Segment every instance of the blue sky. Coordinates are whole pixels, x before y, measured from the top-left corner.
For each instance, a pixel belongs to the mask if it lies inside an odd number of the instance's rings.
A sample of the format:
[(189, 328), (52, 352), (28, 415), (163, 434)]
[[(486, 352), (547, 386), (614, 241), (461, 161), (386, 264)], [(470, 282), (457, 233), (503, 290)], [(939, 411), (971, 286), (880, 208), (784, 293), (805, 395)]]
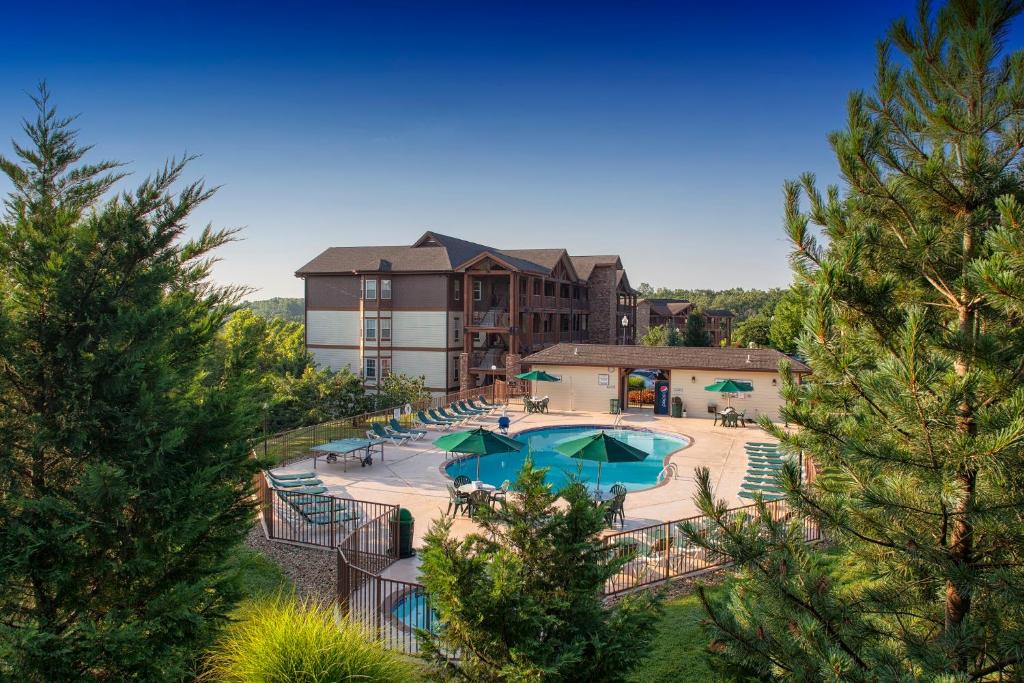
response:
[(825, 135), (843, 124), (847, 92), (872, 85), (875, 43), (895, 16), (912, 13), (914, 3), (702, 3), (694, 9), (678, 2), (603, 3), (465, 3), (396, 2), (272, 4), (105, 3), (6, 7), (5, 57), (0, 62), (0, 120), (6, 137), (18, 136), (17, 122), (31, 110), (25, 93), (45, 77), (64, 113), (79, 113), (83, 141), (96, 143), (96, 156), (124, 160), (142, 177), (172, 155), (199, 153), (190, 173), (224, 187), (196, 216), (196, 225), (244, 226), (243, 241), (222, 250), (217, 279), (258, 288), (254, 298), (302, 295), (293, 271), (328, 246), (409, 243), (428, 228), (505, 248), (566, 247), (572, 253), (621, 253), (634, 286), (642, 282), (675, 287), (784, 286), (789, 280), (781, 221), (783, 180), (809, 170), (828, 182), (837, 177)]

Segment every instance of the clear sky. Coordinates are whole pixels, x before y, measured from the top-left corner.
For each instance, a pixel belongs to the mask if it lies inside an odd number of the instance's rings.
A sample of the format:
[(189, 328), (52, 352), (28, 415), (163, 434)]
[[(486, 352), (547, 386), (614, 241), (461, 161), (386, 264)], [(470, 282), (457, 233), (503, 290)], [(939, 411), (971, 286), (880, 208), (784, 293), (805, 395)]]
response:
[(874, 44), (894, 17), (913, 12), (914, 3), (718, 2), (691, 8), (684, 2), (495, 3), (373, 2), (358, 3), (74, 3), (19, 3), (6, 6), (4, 58), (0, 61), (0, 122), (8, 139), (31, 106), (24, 93), (45, 77), (65, 113), (79, 113), (83, 141), (96, 144), (96, 157), (121, 159), (140, 177), (181, 152), (202, 154), (190, 171), (223, 188), (196, 217), (196, 225), (244, 226), (244, 241), (222, 250), (217, 279), (257, 287), (255, 298), (302, 295), (293, 271), (330, 245), (407, 244), (428, 229), (507, 248), (566, 247), (572, 254), (619, 253), (633, 282), (676, 287), (784, 286), (789, 280), (781, 222), (783, 181), (809, 169), (828, 182), (837, 176), (825, 135), (843, 124), (847, 92), (873, 83)]

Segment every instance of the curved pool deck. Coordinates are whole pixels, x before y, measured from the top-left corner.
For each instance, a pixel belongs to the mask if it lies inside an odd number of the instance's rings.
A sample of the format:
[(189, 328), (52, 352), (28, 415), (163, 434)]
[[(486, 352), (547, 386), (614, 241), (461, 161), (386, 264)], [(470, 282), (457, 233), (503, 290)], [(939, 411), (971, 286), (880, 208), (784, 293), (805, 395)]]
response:
[[(743, 444), (749, 440), (764, 441), (766, 435), (756, 427), (729, 428), (713, 425), (712, 420), (653, 416), (649, 412), (623, 415), (620, 426), (641, 428), (684, 436), (691, 440), (691, 445), (675, 453), (668, 460), (677, 464), (678, 476), (659, 486), (629, 493), (625, 503), (626, 529), (692, 516), (698, 512), (692, 500), (695, 489), (694, 469), (699, 466), (709, 466), (716, 495), (734, 506), (748, 503), (737, 496), (747, 465)], [(384, 461), (376, 460), (371, 468), (350, 467), (345, 471), (340, 463), (317, 462), (317, 474), (332, 494), (355, 499), (401, 505), (409, 509), (415, 518), (414, 545), (419, 547), (431, 521), (443, 515), (448, 506), (447, 485), (450, 481), (442, 472), (446, 456), (429, 443), (443, 433), (432, 431), (425, 439), (399, 447), (386, 445)], [(615, 418), (605, 413), (561, 412), (529, 415), (513, 410), (508, 413), (512, 421), (511, 433), (543, 426), (611, 424)], [(312, 470), (312, 459), (304, 459), (277, 470), (282, 472)], [(469, 518), (457, 517), (453, 529), (457, 533), (467, 533), (475, 527)]]

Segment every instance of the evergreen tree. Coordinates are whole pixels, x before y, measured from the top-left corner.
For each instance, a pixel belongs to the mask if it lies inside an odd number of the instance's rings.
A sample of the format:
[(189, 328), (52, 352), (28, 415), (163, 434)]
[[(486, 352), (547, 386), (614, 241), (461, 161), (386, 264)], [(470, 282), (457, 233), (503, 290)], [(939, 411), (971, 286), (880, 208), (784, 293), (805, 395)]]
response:
[(210, 284), (211, 252), (232, 238), (231, 231), (204, 230), (192, 240), (183, 239), (188, 215), (212, 193), (200, 183), (186, 184), (177, 195), (171, 194), (186, 165), (175, 161), (134, 189), (103, 201), (122, 177), (116, 163), (83, 163), (88, 147), (79, 146), (70, 119), (58, 117), (43, 85), (36, 99), (38, 117), (23, 124), (28, 144), (14, 144), (15, 159), (0, 158), (0, 167), (13, 186), (0, 227), (0, 615), (0, 678), (40, 681), (103, 680), (179, 680), (190, 673), (194, 656), (234, 607), (237, 590), (226, 559), (251, 526), (249, 438), (255, 434), (259, 416), (248, 396), (256, 375), (253, 353), (241, 352), (230, 368), (209, 363), (216, 332), (225, 322), (240, 291)]
[[(605, 581), (632, 559), (626, 555), (610, 559), (599, 535), (604, 529), (604, 511), (593, 504), (583, 484), (575, 482), (555, 493), (544, 481), (545, 469), (534, 469), (528, 459), (519, 475), (507, 505), (495, 512), (484, 509), (474, 514), (481, 530), (460, 539), (450, 536), (452, 520), (439, 520), (426, 536), (421, 565), (422, 578), (438, 616), (438, 633), (418, 633), (427, 656), (445, 678), (478, 681), (619, 681), (642, 660), (653, 633), (651, 627), (657, 616), (657, 603), (649, 594), (626, 597), (612, 607), (604, 606), (602, 597)], [(444, 656), (443, 652), (459, 652), (459, 658), (453, 661)], [(560, 496), (567, 505), (555, 505)]]
[(683, 345), (693, 347), (705, 347), (710, 346), (710, 337), (706, 331), (704, 325), (704, 318), (702, 314), (698, 312), (691, 312), (687, 318), (687, 325), (685, 333), (683, 337)]
[[(1024, 140), (1024, 53), (1003, 54), (1003, 44), (1022, 3), (1007, 0), (951, 1), (932, 14), (924, 4), (914, 26), (896, 21), (881, 47), (875, 92), (850, 96), (848, 128), (830, 137), (847, 188), (818, 193), (811, 177), (787, 185), (787, 220), (796, 274), (810, 295), (798, 347), (815, 371), (809, 384), (785, 378), (786, 420), (800, 429), (791, 433), (763, 422), (790, 454), (811, 453), (823, 474), (803, 487), (794, 463), (779, 477), (796, 512), (821, 526), (833, 543), (839, 561), (830, 565), (822, 549), (805, 547), (800, 524), (767, 515), (728, 517), (712, 499), (709, 477), (702, 473), (701, 510), (717, 519), (708, 533), (689, 528), (689, 536), (718, 554), (738, 560), (743, 578), (724, 604), (707, 601), (715, 651), (734, 674), (780, 680), (1022, 680), (1024, 631), (1024, 294), (1024, 209), (1020, 170)], [(893, 47), (904, 55), (900, 67), (889, 57)], [(818, 243), (813, 224), (828, 242)], [(837, 580), (853, 571), (858, 580)]]

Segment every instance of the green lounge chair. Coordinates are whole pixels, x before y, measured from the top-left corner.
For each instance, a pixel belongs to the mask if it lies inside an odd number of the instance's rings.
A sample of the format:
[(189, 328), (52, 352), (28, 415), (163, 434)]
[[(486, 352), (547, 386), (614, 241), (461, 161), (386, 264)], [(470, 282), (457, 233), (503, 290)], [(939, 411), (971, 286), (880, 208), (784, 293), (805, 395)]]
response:
[(271, 478), (271, 484), (276, 488), (288, 489), (309, 487), (312, 486), (318, 486), (323, 483), (317, 478), (303, 479), (299, 479), (280, 481), (272, 477)]
[(361, 514), (357, 511), (341, 510), (337, 510), (333, 515), (333, 520), (331, 513), (327, 512), (308, 515), (304, 516), (310, 523), (318, 525), (324, 525), (332, 523), (339, 523), (353, 521), (361, 518)]
[(445, 408), (439, 408), (436, 413), (442, 418), (457, 422), (464, 422), (468, 420), (468, 416), (463, 416), (461, 415), (448, 413)]
[(392, 434), (387, 432), (382, 424), (377, 422), (370, 423), (371, 429), (366, 432), (367, 437), (370, 441), (383, 442), (387, 442), (397, 446), (405, 445), (409, 441), (411, 437), (407, 436)]
[[(737, 496), (744, 499), (755, 500), (756, 496), (754, 493), (747, 491), (740, 491)], [(763, 500), (767, 502), (770, 501), (782, 499), (785, 497), (781, 495), (766, 494), (762, 494)]]
[(477, 399), (482, 405), (491, 408), (496, 408), (501, 407), (501, 404), (494, 402), (488, 401), (483, 395), (479, 395)]
[(392, 432), (410, 437), (414, 439), (421, 439), (427, 435), (427, 432), (423, 430), (414, 429), (403, 427), (398, 420), (391, 418), (389, 421), (390, 427)]
[(419, 424), (430, 427), (435, 427), (445, 431), (449, 430), (454, 425), (447, 420), (443, 421), (437, 420), (427, 416), (423, 411), (417, 411), (417, 420)]
[(488, 407), (476, 404), (473, 399), (468, 400), (464, 403), (469, 407), (474, 410), (480, 411), (482, 413), (489, 413), (496, 409), (493, 407)]
[(318, 495), (325, 494), (327, 491), (326, 487), (322, 486), (314, 486), (286, 491), (279, 492), (279, 495), (286, 497), (309, 495)]
[(306, 471), (308, 472), (290, 473), (285, 473), (277, 474), (270, 472), (267, 473), (271, 478), (283, 481), (288, 480), (316, 478), (316, 472)]
[(476, 408), (469, 406), (466, 401), (459, 401), (458, 405), (465, 413), (475, 415), (486, 415), (489, 411), (485, 409)]

